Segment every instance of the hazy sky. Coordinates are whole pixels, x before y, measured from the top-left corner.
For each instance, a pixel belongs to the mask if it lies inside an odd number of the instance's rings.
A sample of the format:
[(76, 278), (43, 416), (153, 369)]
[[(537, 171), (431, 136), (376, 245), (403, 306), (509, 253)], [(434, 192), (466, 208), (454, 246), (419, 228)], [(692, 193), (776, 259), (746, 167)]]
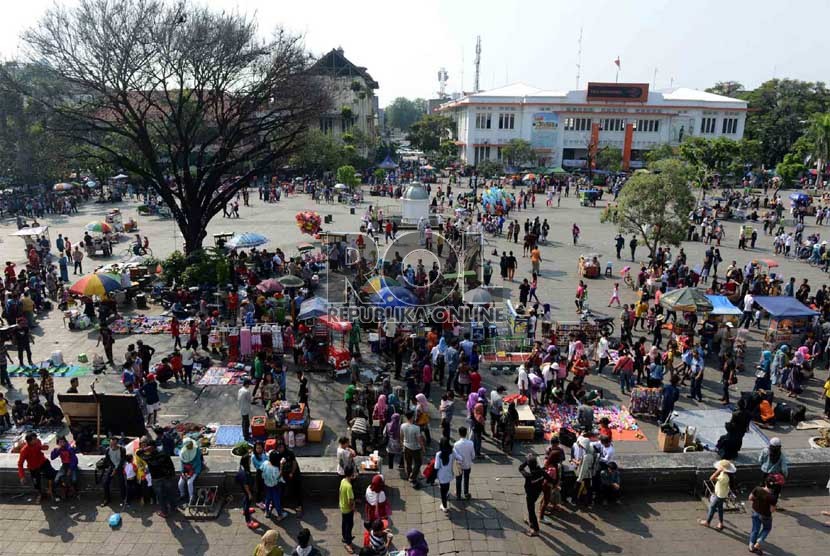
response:
[[(804, 0), (794, 3), (766, 0), (640, 0), (593, 1), (527, 0), (422, 0), (411, 2), (367, 0), (205, 0), (207, 5), (254, 14), (264, 32), (279, 24), (305, 36), (307, 47), (317, 55), (341, 45), (350, 61), (366, 67), (380, 85), (378, 93), (382, 107), (398, 96), (435, 97), (438, 68), (445, 67), (449, 73), (448, 91), (472, 90), (474, 75), (474, 51), (476, 35), (482, 38), (481, 87), (486, 89), (520, 81), (546, 89), (574, 88), (579, 34), (583, 29), (581, 82), (615, 80), (615, 57), (621, 58), (620, 80), (653, 83), (657, 68), (656, 87), (684, 86), (702, 89), (720, 80), (737, 80), (751, 88), (772, 77), (788, 77), (806, 80), (830, 80), (830, 39), (821, 25), (830, 19), (830, 1)], [(21, 31), (33, 24), (53, 0), (4, 1), (0, 24), (0, 54), (8, 59), (16, 55)]]

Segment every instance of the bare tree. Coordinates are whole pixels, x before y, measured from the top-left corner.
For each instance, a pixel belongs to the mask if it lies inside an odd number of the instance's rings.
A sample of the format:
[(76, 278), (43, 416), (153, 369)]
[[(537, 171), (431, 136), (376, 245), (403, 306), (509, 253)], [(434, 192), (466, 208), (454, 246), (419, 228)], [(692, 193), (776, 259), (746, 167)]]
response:
[(37, 25), (24, 34), (30, 60), (43, 66), (62, 87), (53, 90), (29, 91), (38, 101), (46, 104), (59, 114), (57, 131), (85, 144), (89, 153), (140, 177), (171, 209), (184, 237), (186, 253), (202, 248), (207, 224), (253, 177), (274, 168), (301, 147), (302, 134), (329, 104), (329, 97), (316, 78), (307, 72), (311, 61), (300, 38), (277, 29), (271, 38), (261, 39), (253, 19), (236, 13), (218, 13), (182, 2), (175, 5), (159, 0), (82, 0), (75, 8), (52, 7)]

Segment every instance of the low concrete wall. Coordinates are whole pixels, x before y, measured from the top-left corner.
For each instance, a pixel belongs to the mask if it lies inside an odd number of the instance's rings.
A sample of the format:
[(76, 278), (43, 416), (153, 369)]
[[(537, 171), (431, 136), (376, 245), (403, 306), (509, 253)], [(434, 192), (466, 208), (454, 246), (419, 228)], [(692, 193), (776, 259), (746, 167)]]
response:
[[(319, 500), (337, 500), (339, 485), (341, 478), (336, 471), (336, 462), (334, 457), (297, 457), (298, 463), (303, 476), (303, 495), (308, 498)], [(238, 467), (238, 458), (231, 455), (229, 450), (211, 450), (206, 457), (203, 471), (197, 479), (196, 486), (211, 486), (220, 485), (224, 492), (233, 493), (239, 490), (234, 480)], [(0, 493), (13, 494), (30, 491), (31, 487), (27, 474), (27, 483), (21, 486), (17, 473), (18, 454), (0, 454)], [(95, 464), (103, 456), (90, 456), (80, 455), (79, 460), (79, 489), (85, 493), (99, 493), (101, 488), (94, 480)], [(355, 494), (361, 497), (375, 472), (363, 472), (354, 483)], [(357, 463), (367, 458), (357, 457)], [(53, 467), (58, 468), (57, 464), (53, 461)]]

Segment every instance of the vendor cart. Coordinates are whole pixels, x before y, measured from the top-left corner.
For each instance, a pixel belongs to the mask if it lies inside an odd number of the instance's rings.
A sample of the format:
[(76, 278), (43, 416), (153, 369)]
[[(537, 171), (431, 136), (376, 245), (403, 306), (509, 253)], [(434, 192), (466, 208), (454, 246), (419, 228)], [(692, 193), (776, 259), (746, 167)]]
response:
[[(11, 234), (13, 236), (21, 238), (24, 242), (24, 251), (25, 255), (28, 255), (30, 249), (34, 247), (37, 251), (41, 251), (38, 241), (42, 236), (51, 244), (51, 242), (49, 235), (49, 226), (40, 226), (36, 227), (29, 227), (23, 228)], [(44, 256), (42, 252), (40, 256)]]
[(578, 262), (578, 275), (587, 278), (596, 278), (600, 277), (600, 268), (599, 253), (588, 253), (580, 256)]
[(775, 349), (782, 344), (791, 344), (799, 339), (801, 335), (812, 330), (814, 322), (819, 313), (806, 306), (793, 297), (785, 296), (757, 296), (754, 301), (769, 315), (769, 324), (766, 330), (763, 347), (767, 349)]
[(323, 353), (325, 361), (333, 370), (336, 376), (349, 373), (349, 366), (351, 358), (347, 343), (352, 324), (328, 315), (324, 315), (315, 319), (314, 329), (315, 335), (318, 339), (318, 345), (322, 344)]
[(130, 218), (124, 223), (122, 212), (118, 209), (112, 209), (107, 214), (105, 218), (106, 223), (110, 225), (116, 233), (130, 233), (138, 231), (138, 224), (134, 219)]

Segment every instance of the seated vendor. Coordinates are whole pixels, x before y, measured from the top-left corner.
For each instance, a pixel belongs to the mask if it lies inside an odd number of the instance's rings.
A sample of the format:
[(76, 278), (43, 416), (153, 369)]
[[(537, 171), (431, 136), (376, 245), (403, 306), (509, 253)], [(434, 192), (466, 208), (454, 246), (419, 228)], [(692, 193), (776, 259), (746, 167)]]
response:
[(753, 415), (753, 420), (758, 424), (764, 426), (773, 426), (775, 423), (775, 413), (772, 405), (770, 401), (764, 399), (759, 404)]
[(192, 438), (185, 438), (180, 452), (180, 458), (181, 466), (178, 487), (180, 495), (183, 499), (187, 496), (191, 504), (195, 499), (195, 482), (202, 470), (202, 455), (201, 451)]
[(45, 410), (38, 399), (34, 399), (30, 404), (26, 412), (25, 423), (34, 427), (44, 426), (47, 423)]
[(155, 371), (156, 379), (160, 384), (164, 384), (168, 381), (174, 377), (174, 373), (168, 358), (163, 358), (161, 363), (157, 365)]
[(12, 417), (14, 424), (18, 426), (26, 424), (27, 420), (28, 404), (19, 399), (15, 400), (12, 409)]
[(565, 390), (564, 396), (565, 398), (565, 403), (572, 405), (576, 405), (578, 399), (585, 395), (585, 392), (583, 384), (584, 379), (580, 376), (575, 376), (568, 385)]
[(64, 415), (62, 411), (58, 406), (51, 402), (47, 400), (45, 403), (44, 412), (45, 410), (45, 419), (48, 425), (56, 427), (61, 425), (63, 423)]

